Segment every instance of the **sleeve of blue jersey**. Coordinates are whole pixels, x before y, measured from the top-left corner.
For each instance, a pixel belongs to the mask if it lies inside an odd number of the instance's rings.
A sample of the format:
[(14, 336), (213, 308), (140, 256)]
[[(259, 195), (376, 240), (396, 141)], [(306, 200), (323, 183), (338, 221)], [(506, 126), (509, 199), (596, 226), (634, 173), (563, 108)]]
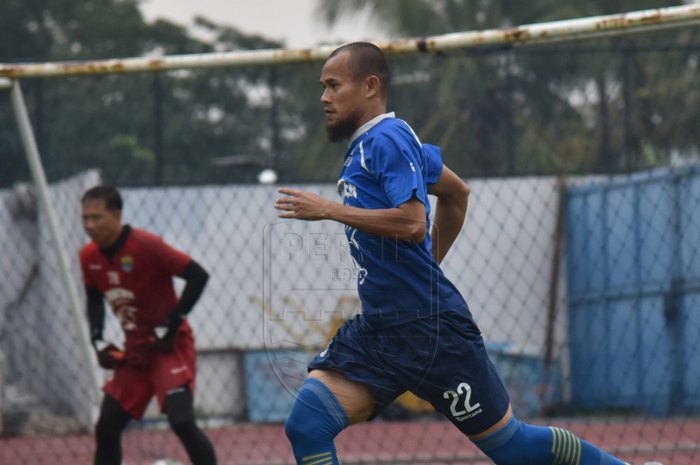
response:
[(426, 182), (428, 186), (431, 186), (437, 182), (442, 173), (443, 167), (443, 163), (441, 155), (441, 150), (439, 147), (429, 144), (423, 144), (423, 150), (425, 158), (425, 172)]
[(421, 170), (422, 149), (420, 145), (412, 136), (408, 136), (404, 131), (392, 131), (391, 134), (383, 134), (374, 140), (373, 157), (373, 164), (376, 168), (376, 175), (393, 207), (397, 207), (411, 199), (415, 195), (422, 203), (426, 204), (426, 187)]

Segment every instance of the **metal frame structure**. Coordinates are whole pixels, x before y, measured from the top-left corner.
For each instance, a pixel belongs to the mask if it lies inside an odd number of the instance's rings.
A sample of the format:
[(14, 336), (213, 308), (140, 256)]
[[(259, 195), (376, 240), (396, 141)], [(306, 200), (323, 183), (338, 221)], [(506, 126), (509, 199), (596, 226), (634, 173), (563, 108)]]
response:
[(95, 396), (95, 402), (99, 397), (100, 382), (91, 346), (89, 335), (84, 324), (84, 319), (76, 285), (71, 276), (68, 256), (58, 224), (56, 213), (52, 205), (50, 191), (33, 130), (19, 81), (0, 77), (0, 91), (9, 89), (15, 118), (19, 127), (21, 139), (34, 183), (41, 210), (45, 216), (58, 266), (58, 270), (66, 292), (70, 308), (80, 339), (80, 346), (87, 366), (92, 367), (89, 371), (90, 386)]
[[(644, 31), (693, 25), (700, 25), (700, 3), (682, 6), (638, 11), (623, 14), (600, 16), (525, 25), (510, 29), (497, 29), (461, 32), (429, 37), (404, 39), (375, 43), (388, 54), (404, 54), (420, 52), (434, 52), (458, 49), (500, 46), (509, 47), (539, 44), (546, 42), (560, 42), (586, 38), (614, 36)], [(321, 47), (305, 49), (275, 49), (150, 57), (142, 57), (76, 62), (58, 62), (19, 64), (0, 64), (0, 77), (15, 78), (27, 78), (94, 75), (165, 71), (170, 70), (246, 66), (317, 61), (326, 59), (337, 45), (327, 45)]]

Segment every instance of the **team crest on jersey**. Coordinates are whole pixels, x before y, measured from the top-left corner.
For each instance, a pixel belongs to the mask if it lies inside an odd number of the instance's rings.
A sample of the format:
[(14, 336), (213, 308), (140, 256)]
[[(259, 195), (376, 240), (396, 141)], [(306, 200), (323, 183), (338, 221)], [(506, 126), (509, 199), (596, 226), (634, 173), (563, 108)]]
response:
[(354, 153), (355, 149), (353, 149), (353, 150), (348, 156), (344, 162), (344, 166), (347, 167), (352, 163), (354, 157)]
[(122, 257), (121, 258), (121, 266), (123, 271), (128, 272), (132, 271), (133, 267), (133, 257), (129, 256), (124, 256)]

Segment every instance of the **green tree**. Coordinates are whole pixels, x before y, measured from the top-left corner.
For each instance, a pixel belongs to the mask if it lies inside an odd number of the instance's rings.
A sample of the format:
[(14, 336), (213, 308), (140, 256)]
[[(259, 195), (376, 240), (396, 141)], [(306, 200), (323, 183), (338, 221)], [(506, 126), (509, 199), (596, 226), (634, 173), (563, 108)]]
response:
[[(87, 168), (100, 168), (107, 182), (123, 185), (253, 181), (256, 172), (281, 157), (285, 134), (294, 132), (296, 120), (283, 114), (286, 108), (296, 107), (282, 101), (295, 99), (298, 93), (289, 89), (286, 79), (271, 80), (271, 68), (251, 67), (222, 70), (192, 70), (145, 74), (23, 80), (23, 85), (49, 178), (60, 179)], [(162, 20), (147, 25), (138, 9), (138, 2), (130, 0), (40, 0), (24, 2), (11, 0), (0, 19), (0, 42), (0, 63), (59, 60), (92, 60), (146, 55), (196, 53), (281, 47), (281, 43), (198, 18), (195, 25), (213, 39), (205, 41), (192, 38), (184, 27)], [(29, 177), (8, 100), (0, 101), (0, 113), (3, 157), (12, 160), (0, 169), (0, 185)], [(257, 165), (221, 168), (212, 163), (216, 158), (246, 155), (262, 161)]]

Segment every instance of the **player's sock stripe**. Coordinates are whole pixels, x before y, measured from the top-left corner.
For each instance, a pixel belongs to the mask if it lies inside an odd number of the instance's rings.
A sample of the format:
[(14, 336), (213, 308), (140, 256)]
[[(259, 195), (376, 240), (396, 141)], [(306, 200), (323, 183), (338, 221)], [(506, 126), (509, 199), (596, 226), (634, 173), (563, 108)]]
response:
[(582, 449), (581, 440), (571, 432), (560, 428), (550, 427), (553, 437), (552, 453), (554, 454), (554, 460), (553, 465), (580, 465)]
[(562, 453), (563, 443), (562, 445), (564, 439), (559, 428), (550, 427), (553, 433), (554, 438), (552, 452), (555, 456), (554, 465), (558, 465), (562, 463)]
[(581, 458), (582, 448), (581, 440), (577, 437), (576, 438), (577, 449), (575, 459), (575, 465), (580, 465)]
[(557, 427), (561, 439), (559, 446), (559, 464), (565, 464), (566, 457), (566, 453), (568, 446), (568, 438), (565, 432)]
[(310, 462), (302, 462), (306, 465), (320, 465), (330, 463), (332, 463), (332, 457), (325, 457), (318, 460)]
[(326, 452), (309, 456), (303, 458), (302, 461), (305, 462), (309, 460), (313, 460), (320, 457), (333, 455), (332, 454), (332, 452), (328, 451), (330, 452)]
[(581, 443), (579, 438), (569, 431), (560, 428), (550, 427), (553, 434), (553, 440), (552, 453), (555, 455), (553, 465), (580, 465), (581, 451)]
[(303, 461), (304, 465), (316, 465), (323, 462), (328, 460), (332, 460), (332, 456), (328, 455), (328, 456), (321, 457), (315, 460), (311, 461)]
[(328, 457), (323, 459), (322, 459), (311, 463), (315, 465), (332, 465), (333, 461), (332, 457)]
[(572, 465), (577, 465), (579, 460), (578, 457), (581, 446), (581, 443), (579, 438), (572, 433), (571, 432), (573, 442), (572, 455)]
[(323, 465), (332, 464), (333, 460), (331, 451), (327, 453), (319, 454), (312, 456), (306, 457), (301, 460), (304, 465)]
[(566, 439), (567, 437), (567, 442), (565, 458), (564, 463), (569, 464), (571, 463), (571, 460), (573, 455), (575, 444), (575, 439), (573, 436), (573, 434), (568, 431), (565, 431)]

